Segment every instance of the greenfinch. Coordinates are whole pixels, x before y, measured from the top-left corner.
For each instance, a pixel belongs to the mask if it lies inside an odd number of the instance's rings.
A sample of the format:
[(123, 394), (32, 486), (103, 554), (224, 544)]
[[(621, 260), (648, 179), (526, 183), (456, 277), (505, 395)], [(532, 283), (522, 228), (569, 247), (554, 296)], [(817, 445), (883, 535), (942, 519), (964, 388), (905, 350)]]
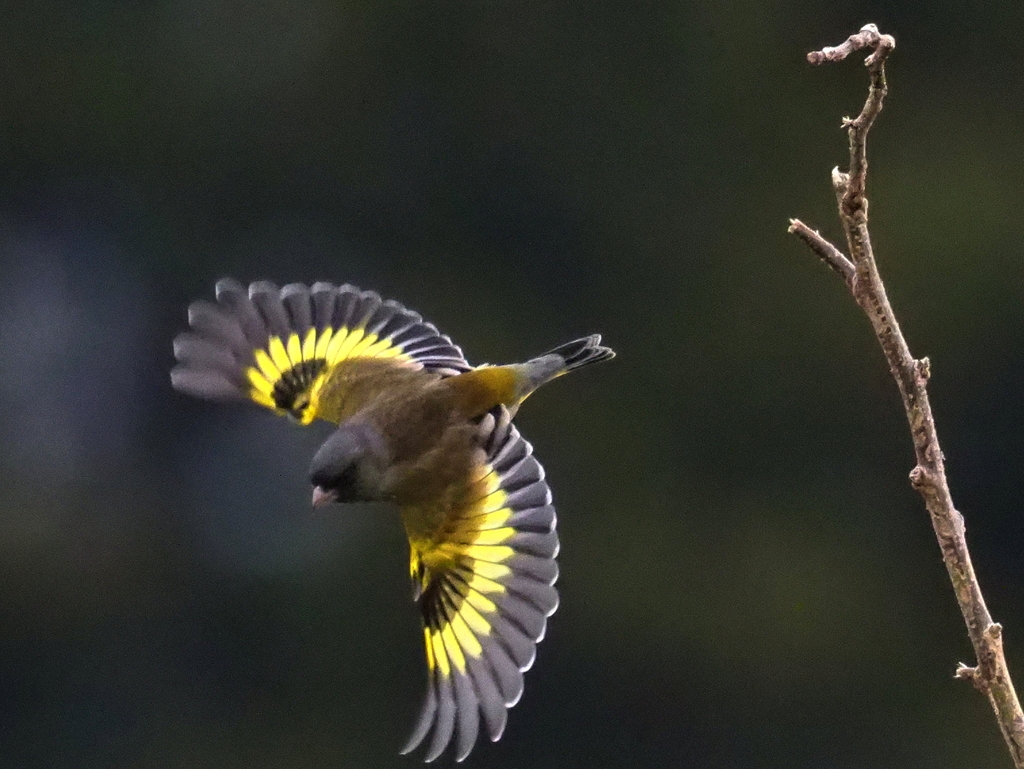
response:
[(172, 383), (176, 390), (206, 399), (252, 401), (304, 425), (318, 418), (339, 425), (311, 459), (312, 505), (358, 501), (389, 501), (399, 508), (410, 546), (410, 574), (424, 629), (428, 685), (421, 714), (403, 753), (411, 752), (433, 732), (424, 758), (432, 762), (454, 741), (456, 760), (464, 760), (475, 744), (482, 720), (490, 740), (498, 740), (505, 729), (508, 709), (518, 702), (523, 690), (523, 672), (530, 668), (549, 617), (558, 606), (556, 517), (544, 471), (511, 421), (523, 400), (544, 383), (580, 367), (615, 357), (596, 335), (576, 340), (521, 364), (471, 367), (458, 347), (418, 314), (353, 286), (253, 283), (247, 288), (228, 278), (216, 284), (216, 302), (197, 301), (188, 308), (190, 330), (175, 338)]

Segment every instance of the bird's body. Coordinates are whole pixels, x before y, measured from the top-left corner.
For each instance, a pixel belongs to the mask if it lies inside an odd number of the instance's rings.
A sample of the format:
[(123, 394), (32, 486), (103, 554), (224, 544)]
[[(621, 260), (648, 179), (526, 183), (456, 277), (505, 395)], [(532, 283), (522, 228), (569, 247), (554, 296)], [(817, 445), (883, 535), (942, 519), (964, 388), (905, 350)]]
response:
[(524, 399), (542, 384), (575, 368), (614, 356), (595, 336), (579, 339), (523, 364), (471, 367), (448, 338), (401, 306), (349, 286), (252, 284), (248, 291), (231, 280), (217, 285), (218, 304), (195, 302), (188, 312), (193, 331), (175, 339), (176, 366), (171, 377), (176, 389), (209, 399), (250, 399), (306, 425), (316, 417), (339, 425), (313, 458), (310, 471), (314, 504), (363, 500), (393, 502), (399, 507), (410, 544), (410, 572), (423, 619), (430, 686), (420, 721), (405, 751), (412, 750), (433, 730), (427, 761), (436, 758), (456, 735), (458, 760), (466, 757), (477, 737), (481, 716), (493, 741), (501, 737), (507, 710), (522, 694), (522, 674), (531, 664), (548, 616), (557, 608), (555, 515), (542, 469), (510, 421)]

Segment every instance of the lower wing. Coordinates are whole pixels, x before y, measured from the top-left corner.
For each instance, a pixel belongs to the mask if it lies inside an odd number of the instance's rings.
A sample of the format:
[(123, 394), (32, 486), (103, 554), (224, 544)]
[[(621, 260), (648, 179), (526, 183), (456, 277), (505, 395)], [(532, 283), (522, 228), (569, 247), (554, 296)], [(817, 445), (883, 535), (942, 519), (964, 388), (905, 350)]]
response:
[(558, 597), (553, 585), (558, 574), (556, 559), (559, 543), (555, 529), (556, 517), (542, 467), (532, 455), (532, 448), (511, 424), (506, 409), (495, 409), (479, 425), (486, 460), (477, 468), (472, 490), (429, 542), (411, 541), (411, 569), (423, 621), (428, 673), (428, 691), (416, 726), (402, 753), (411, 752), (434, 730), (426, 755), (427, 762), (439, 757), (456, 735), (456, 760), (463, 761), (475, 744), (482, 716), (490, 740), (498, 741), (506, 724), (507, 710), (518, 702), (523, 690), (523, 673), (533, 664), (537, 644), (544, 636), (546, 620), (557, 609)]

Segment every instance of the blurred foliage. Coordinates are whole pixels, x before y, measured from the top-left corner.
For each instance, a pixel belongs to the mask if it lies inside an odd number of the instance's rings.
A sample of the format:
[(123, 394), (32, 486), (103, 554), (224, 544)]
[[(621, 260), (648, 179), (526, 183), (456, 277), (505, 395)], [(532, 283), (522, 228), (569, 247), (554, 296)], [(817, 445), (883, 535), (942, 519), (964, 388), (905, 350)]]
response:
[(1023, 458), (1024, 260), (1023, 59), (1014, 53), (1024, 28), (1021, 3), (629, 2), (578, 3), (241, 0), (28, 0), (4, 6), (0, 31), (0, 493), (0, 765), (16, 767), (396, 767), (416, 764), (396, 754), (422, 695), (423, 663), (397, 517), (373, 506), (309, 514), (305, 467), (325, 430), (301, 430), (262, 413), (192, 402), (169, 389), (170, 343), (192, 298), (211, 295), (216, 278), (353, 281), (422, 311), (478, 362), (518, 360), (579, 334), (601, 331), (620, 358), (539, 393), (517, 419), (548, 471), (560, 512), (563, 599), (502, 742), (478, 747), (468, 767), (976, 767), (1009, 765), (987, 703), (951, 673), (971, 652), (922, 506), (905, 481), (913, 459), (898, 398), (865, 321), (836, 279), (785, 231), (790, 215), (839, 235), (828, 171), (846, 157), (839, 121), (862, 104), (867, 79), (857, 63), (812, 69), (804, 52), (838, 42), (869, 20), (897, 37), (887, 107), (871, 137), (870, 209), (880, 265), (914, 353), (932, 358), (932, 395), (953, 486), (994, 615), (1005, 624), (1011, 667), (1024, 677), (1024, 603), (1018, 485)]

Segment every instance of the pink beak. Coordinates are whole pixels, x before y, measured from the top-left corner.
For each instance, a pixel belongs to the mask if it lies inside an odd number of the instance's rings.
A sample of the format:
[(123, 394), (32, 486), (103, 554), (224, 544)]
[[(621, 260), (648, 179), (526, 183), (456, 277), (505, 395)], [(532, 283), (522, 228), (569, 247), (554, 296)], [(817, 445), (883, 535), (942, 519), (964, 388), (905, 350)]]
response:
[(319, 486), (314, 486), (312, 494), (312, 505), (314, 508), (318, 508), (336, 501), (337, 493), (331, 490), (326, 490)]

